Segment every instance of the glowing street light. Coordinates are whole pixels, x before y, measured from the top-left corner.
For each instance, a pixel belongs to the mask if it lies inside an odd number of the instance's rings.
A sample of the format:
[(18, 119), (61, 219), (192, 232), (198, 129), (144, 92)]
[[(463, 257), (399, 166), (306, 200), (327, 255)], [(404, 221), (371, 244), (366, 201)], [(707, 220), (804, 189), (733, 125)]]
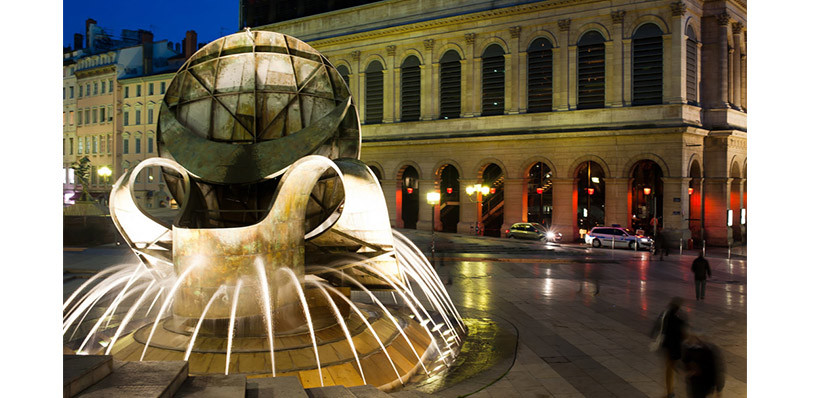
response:
[(111, 169), (107, 166), (102, 166), (97, 170), (97, 174), (101, 177), (105, 179), (107, 183), (108, 176), (109, 178), (112, 174), (112, 173)]
[[(468, 194), (468, 198), (473, 202), (477, 203), (476, 220), (476, 225), (475, 230), (477, 236), (479, 234), (480, 214), (480, 209), (483, 198), (482, 195), (486, 195), (490, 192), (490, 188), (486, 186), (479, 184), (475, 184), (466, 187), (466, 193)], [(475, 192), (476, 196), (476, 200), (472, 200), (472, 196)]]

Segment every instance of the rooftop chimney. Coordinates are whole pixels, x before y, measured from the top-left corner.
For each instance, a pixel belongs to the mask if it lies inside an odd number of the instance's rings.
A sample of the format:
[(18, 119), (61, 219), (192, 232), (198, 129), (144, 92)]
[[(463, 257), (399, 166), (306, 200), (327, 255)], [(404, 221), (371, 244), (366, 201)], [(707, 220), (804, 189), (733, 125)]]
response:
[(186, 59), (195, 53), (197, 49), (197, 35), (195, 31), (191, 30), (186, 32), (185, 38), (183, 42), (183, 52)]
[(83, 35), (78, 33), (74, 33), (74, 50), (78, 50), (83, 48)]
[(92, 24), (95, 25), (97, 24), (97, 21), (93, 19), (89, 18), (86, 21), (86, 29), (85, 34), (86, 32), (86, 37), (85, 48), (91, 48), (91, 43), (88, 41), (91, 40), (90, 27)]
[(153, 35), (150, 31), (140, 30), (139, 33), (139, 38), (143, 48), (143, 75), (150, 75), (153, 70)]

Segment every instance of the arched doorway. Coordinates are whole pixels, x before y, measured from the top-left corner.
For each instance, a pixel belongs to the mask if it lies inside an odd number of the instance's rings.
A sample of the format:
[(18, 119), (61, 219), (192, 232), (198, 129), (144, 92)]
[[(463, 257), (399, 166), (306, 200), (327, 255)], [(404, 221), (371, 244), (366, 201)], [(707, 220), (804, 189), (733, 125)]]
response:
[(690, 179), (688, 191), (689, 193), (689, 209), (688, 216), (691, 235), (694, 242), (699, 242), (703, 239), (702, 236), (703, 225), (702, 218), (703, 203), (702, 186), (702, 175), (701, 168), (698, 162), (694, 161), (690, 167), (689, 174)]
[(382, 175), (379, 169), (376, 167), (372, 165), (368, 165), (368, 167), (374, 174), (379, 182), (381, 182), (382, 178)]
[(553, 206), (552, 181), (552, 171), (545, 163), (539, 162), (531, 166), (528, 172), (527, 197), (527, 222), (537, 222), (549, 228), (552, 224), (552, 210)]
[(418, 185), (419, 173), (413, 166), (407, 166), (402, 173), (401, 188), (401, 218), (403, 222), (403, 228), (416, 229), (416, 225), (418, 220), (419, 208), (419, 198)]
[(605, 184), (604, 179), (605, 175), (603, 169), (598, 163), (592, 161), (588, 161), (581, 164), (577, 171), (575, 176), (576, 184), (576, 195), (577, 223), (579, 230), (589, 231), (593, 226), (604, 225), (605, 215)]
[(645, 234), (654, 234), (654, 228), (661, 229), (663, 225), (663, 193), (662, 170), (658, 164), (650, 160), (640, 160), (634, 167), (631, 176), (631, 219), (632, 223), (631, 227), (636, 230), (643, 230)]
[(453, 166), (448, 164), (440, 168), (438, 172), (440, 193), (441, 197), (439, 209), (439, 220), (441, 224), (441, 231), (446, 232), (457, 232), (457, 225), (460, 219), (459, 213), (460, 205), (460, 193), (459, 174), (457, 169)]
[(501, 227), (503, 223), (504, 187), (504, 177), (502, 169), (497, 164), (491, 163), (485, 167), (482, 173), (482, 185), (489, 187), (489, 193), (482, 198), (480, 219), (483, 226), (483, 235), (490, 236), (500, 237)]

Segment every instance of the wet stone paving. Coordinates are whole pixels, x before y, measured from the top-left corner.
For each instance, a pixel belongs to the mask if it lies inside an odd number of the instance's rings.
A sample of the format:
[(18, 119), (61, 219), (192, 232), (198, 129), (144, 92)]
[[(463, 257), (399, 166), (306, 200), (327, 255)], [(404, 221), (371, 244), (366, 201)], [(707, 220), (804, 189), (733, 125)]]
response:
[[(666, 397), (663, 358), (649, 349), (651, 327), (673, 296), (684, 298), (683, 310), (692, 331), (718, 346), (726, 366), (723, 397), (746, 397), (746, 380), (746, 258), (739, 255), (728, 260), (726, 251), (707, 255), (712, 271), (704, 301), (695, 301), (693, 276), (689, 268), (697, 253), (674, 251), (662, 261), (656, 256), (623, 249), (595, 249), (573, 244), (560, 245), (437, 233), (437, 270), (445, 281), (450, 273), (452, 284), (446, 287), (454, 302), (468, 317), (470, 310), (482, 311), (507, 321), (514, 326), (518, 334), (517, 351), (508, 372), (499, 380), (470, 380), (474, 384), (487, 383), (473, 397)], [(424, 252), (429, 253), (430, 232), (403, 230)], [(683, 369), (676, 372), (675, 391), (677, 397), (687, 397)]]
[[(663, 358), (649, 349), (651, 327), (672, 297), (678, 296), (684, 299), (682, 310), (688, 320), (691, 330), (719, 347), (726, 366), (723, 397), (746, 397), (747, 334), (746, 257), (738, 254), (728, 261), (726, 250), (707, 254), (712, 270), (704, 301), (695, 301), (693, 276), (689, 268), (697, 252), (675, 250), (662, 261), (646, 252), (621, 249), (594, 249), (578, 244), (545, 244), (537, 242), (436, 233), (436, 270), (445, 282), (448, 277), (453, 281), (446, 288), (465, 320), (480, 334), (489, 333), (492, 337), (476, 336), (463, 353), (466, 365), (435, 387), (434, 396), (509, 397), (666, 397)], [(125, 247), (96, 248), (80, 251), (64, 250), (64, 296), (68, 294), (93, 274), (112, 264), (137, 261)], [(415, 230), (400, 230), (429, 256), (431, 234)], [(675, 397), (687, 397), (683, 371), (676, 372)], [(470, 366), (470, 362), (492, 362), (492, 367)], [(487, 347), (492, 347), (492, 355), (486, 352)]]

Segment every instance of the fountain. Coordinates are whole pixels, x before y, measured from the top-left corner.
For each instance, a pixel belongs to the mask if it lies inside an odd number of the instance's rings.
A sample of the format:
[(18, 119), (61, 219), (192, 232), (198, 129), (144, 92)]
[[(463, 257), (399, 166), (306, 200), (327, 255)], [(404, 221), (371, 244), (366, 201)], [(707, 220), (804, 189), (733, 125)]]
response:
[[(467, 328), (429, 262), (411, 242), (390, 228), (387, 208), (377, 178), (360, 160), (360, 123), (347, 86), (327, 59), (304, 42), (282, 34), (248, 30), (213, 41), (195, 53), (175, 75), (162, 101), (157, 132), (160, 157), (148, 159), (127, 171), (114, 185), (110, 197), (111, 218), (140, 263), (111, 267), (88, 280), (64, 302), (64, 344), (78, 354), (108, 354), (125, 361), (187, 360), (190, 374), (244, 374), (250, 377), (297, 375), (305, 388), (337, 384), (348, 386), (372, 384), (386, 391), (400, 387), (414, 376), (429, 376), (453, 364)], [(138, 174), (147, 167), (158, 167), (178, 207), (172, 219), (140, 207), (132, 191)]]

